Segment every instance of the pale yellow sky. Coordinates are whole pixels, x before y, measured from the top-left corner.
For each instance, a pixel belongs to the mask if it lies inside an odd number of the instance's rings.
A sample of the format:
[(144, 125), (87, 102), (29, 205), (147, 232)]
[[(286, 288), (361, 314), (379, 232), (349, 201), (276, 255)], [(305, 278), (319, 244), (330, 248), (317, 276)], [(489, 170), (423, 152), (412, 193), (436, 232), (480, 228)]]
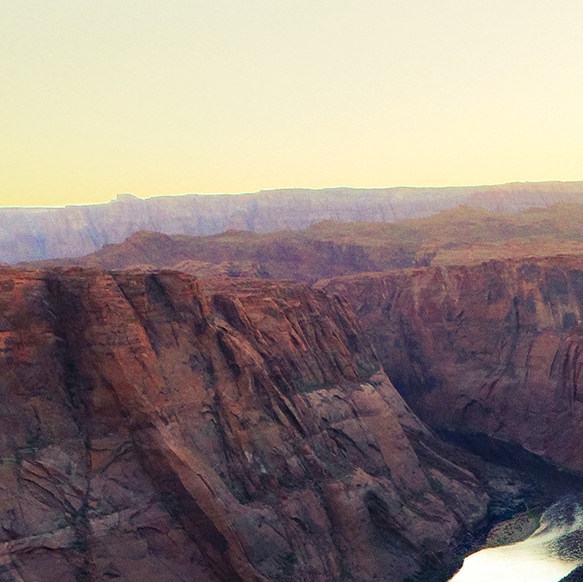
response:
[(53, 0), (0, 0), (0, 205), (51, 205), (102, 202), (128, 191), (141, 197), (184, 192), (237, 192), (284, 187), (447, 185), (583, 179), (583, 1), (575, 0)]

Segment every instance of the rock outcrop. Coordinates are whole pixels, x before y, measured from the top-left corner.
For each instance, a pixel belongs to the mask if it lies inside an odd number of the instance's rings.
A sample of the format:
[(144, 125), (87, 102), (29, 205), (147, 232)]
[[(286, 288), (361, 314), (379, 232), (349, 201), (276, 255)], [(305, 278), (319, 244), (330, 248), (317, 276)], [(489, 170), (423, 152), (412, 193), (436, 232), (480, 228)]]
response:
[(492, 261), (469, 267), (433, 267), (342, 278), (322, 284), (326, 289), (346, 296), (355, 309), (364, 328), (370, 333), (382, 364), (396, 387), (422, 419), (433, 427), (485, 434), (517, 443), (563, 468), (583, 472), (583, 299), (583, 258), (558, 256), (518, 261)]
[(339, 188), (320, 190), (289, 189), (237, 195), (190, 195), (157, 197), (145, 200), (126, 194), (107, 204), (58, 208), (0, 208), (0, 261), (9, 263), (84, 255), (96, 251), (105, 244), (120, 243), (133, 233), (144, 229), (169, 234), (208, 235), (232, 229), (260, 232), (305, 228), (319, 221), (332, 220), (343, 222), (366, 221), (381, 221), (388, 222), (426, 216), (463, 204), (485, 208), (497, 212), (517, 212), (530, 207), (545, 207), (558, 202), (581, 202), (583, 198), (583, 182), (566, 183), (551, 182), (452, 188), (410, 188), (362, 189)]
[(26, 271), (0, 270), (0, 579), (8, 581), (93, 582), (119, 579), (129, 582), (271, 582), (400, 581), (423, 568), (440, 567), (461, 535), (484, 518), (487, 500), (473, 475), (439, 454), (437, 440), (403, 402), (380, 367), (374, 351), (345, 300), (302, 285), (255, 281), (205, 283), (204, 291), (194, 278), (179, 273), (114, 272), (76, 269)]

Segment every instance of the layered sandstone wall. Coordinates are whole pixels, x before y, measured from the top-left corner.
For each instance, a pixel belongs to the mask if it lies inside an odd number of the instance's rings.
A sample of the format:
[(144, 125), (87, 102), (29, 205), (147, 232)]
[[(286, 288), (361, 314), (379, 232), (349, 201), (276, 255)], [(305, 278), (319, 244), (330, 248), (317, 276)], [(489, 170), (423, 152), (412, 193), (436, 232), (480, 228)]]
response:
[(346, 301), (302, 285), (256, 281), (207, 283), (204, 291), (193, 277), (173, 272), (149, 273), (69, 269), (0, 272), (0, 579), (66, 582), (121, 580), (132, 582), (267, 582), (397, 581), (414, 574), (424, 563), (439, 567), (460, 536), (484, 518), (487, 499), (473, 475), (434, 452), (438, 442), (403, 402), (380, 367), (374, 351)]
[(434, 427), (481, 433), (515, 442), (565, 468), (583, 472), (583, 326), (583, 262), (582, 258), (558, 256), (540, 259), (493, 261), (469, 267), (435, 267), (341, 278), (322, 284), (326, 289), (345, 295), (354, 307), (363, 326), (371, 336), (382, 363), (396, 387), (423, 420)]

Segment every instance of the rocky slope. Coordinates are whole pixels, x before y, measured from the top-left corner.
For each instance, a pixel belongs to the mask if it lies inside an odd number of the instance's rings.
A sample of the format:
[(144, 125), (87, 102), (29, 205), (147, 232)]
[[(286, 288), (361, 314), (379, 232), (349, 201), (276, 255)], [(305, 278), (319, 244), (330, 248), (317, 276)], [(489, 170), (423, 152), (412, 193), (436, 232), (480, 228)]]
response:
[(355, 309), (363, 326), (371, 335), (381, 361), (394, 384), (421, 418), (434, 427), (481, 433), (517, 443), (565, 468), (583, 473), (583, 325), (583, 258), (559, 256), (527, 260), (491, 261), (474, 266), (434, 267), (340, 278), (320, 285), (348, 298)]
[(434, 216), (391, 223), (357, 223), (321, 222), (304, 230), (267, 233), (232, 231), (208, 237), (174, 236), (145, 231), (134, 234), (121, 244), (108, 245), (88, 256), (25, 264), (31, 266), (79, 265), (115, 269), (134, 267), (145, 269), (170, 268), (187, 272), (203, 278), (215, 277), (288, 278), (312, 283), (319, 279), (362, 272), (398, 269), (421, 265), (478, 264), (489, 258), (503, 259), (558, 254), (583, 255), (583, 204), (562, 203), (543, 209), (531, 209), (518, 213), (507, 215), (465, 206), (442, 212)]
[(497, 212), (517, 212), (532, 207), (545, 207), (558, 202), (581, 202), (583, 198), (583, 183), (549, 182), (454, 188), (398, 188), (359, 190), (344, 188), (317, 190), (278, 190), (240, 195), (194, 195), (170, 196), (141, 200), (131, 195), (121, 195), (109, 204), (58, 208), (0, 208), (0, 262), (17, 262), (84, 255), (96, 251), (105, 244), (120, 243), (134, 232), (148, 230), (171, 234), (206, 235), (233, 229), (263, 232), (287, 229), (302, 229), (323, 220), (346, 222), (363, 221), (393, 221), (426, 216), (463, 204), (485, 208)]
[(487, 500), (474, 476), (443, 457), (439, 443), (403, 402), (383, 372), (373, 350), (345, 300), (302, 285), (258, 281), (206, 283), (203, 291), (195, 279), (180, 273), (109, 272), (74, 268), (30, 271), (0, 270), (0, 579), (8, 581), (93, 582), (119, 579), (130, 582), (271, 582), (400, 581), (422, 568), (439, 568), (461, 535), (484, 519)]

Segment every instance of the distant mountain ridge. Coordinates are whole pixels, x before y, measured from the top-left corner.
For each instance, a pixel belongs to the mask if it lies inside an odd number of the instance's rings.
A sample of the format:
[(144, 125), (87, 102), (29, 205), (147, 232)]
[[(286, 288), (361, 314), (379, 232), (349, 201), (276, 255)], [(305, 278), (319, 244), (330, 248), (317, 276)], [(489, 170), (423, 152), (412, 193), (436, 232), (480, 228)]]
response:
[(107, 204), (53, 208), (0, 208), (0, 262), (11, 263), (86, 255), (97, 250), (105, 244), (119, 243), (135, 232), (147, 230), (169, 234), (210, 235), (234, 229), (256, 232), (268, 232), (289, 229), (298, 230), (324, 220), (335, 220), (341, 222), (368, 221), (393, 222), (399, 220), (429, 216), (462, 204), (505, 213), (517, 212), (532, 207), (546, 207), (559, 202), (583, 202), (583, 182), (546, 182), (542, 183), (518, 183), (502, 185), (441, 188), (401, 188), (367, 189), (335, 188), (319, 190), (297, 189), (261, 191), (257, 193), (233, 195), (201, 195), (193, 194), (157, 197), (144, 200), (125, 194)]

